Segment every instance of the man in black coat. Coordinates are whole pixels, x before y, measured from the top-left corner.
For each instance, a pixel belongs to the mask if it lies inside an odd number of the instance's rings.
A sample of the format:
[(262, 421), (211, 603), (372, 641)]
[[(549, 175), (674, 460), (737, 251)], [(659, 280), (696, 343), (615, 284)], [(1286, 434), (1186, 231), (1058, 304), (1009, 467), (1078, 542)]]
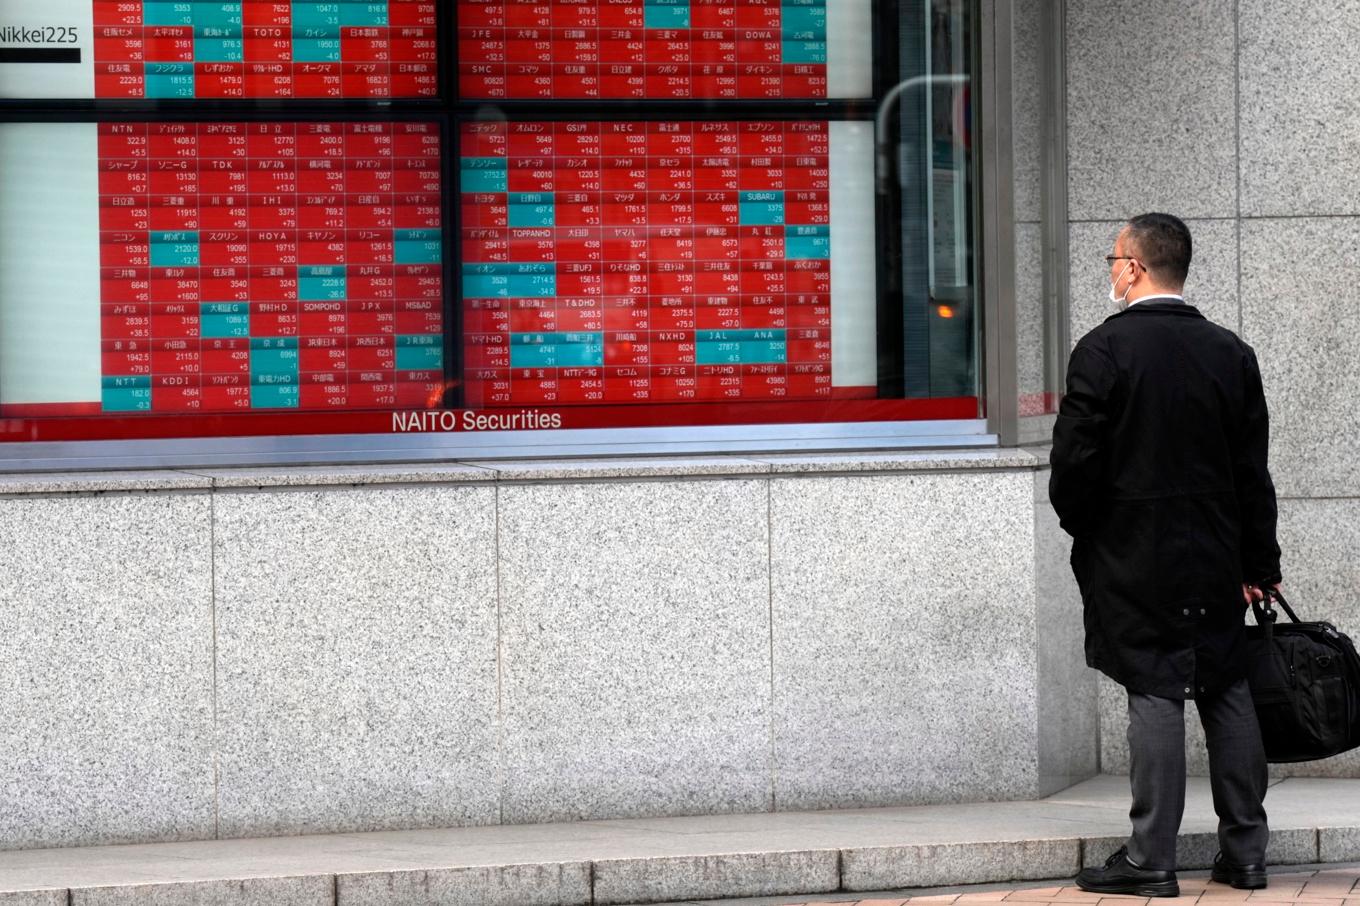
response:
[(1220, 847), (1212, 879), (1243, 888), (1265, 887), (1266, 816), (1262, 803), (1268, 781), (1265, 755), (1245, 675), (1245, 610), (1262, 585), (1280, 583), (1274, 488), (1267, 467), (1267, 411), (1255, 353), (1233, 333), (1206, 320), (1181, 294), (1191, 259), (1191, 237), (1183, 222), (1168, 214), (1146, 214), (1132, 219), (1120, 232), (1109, 260), (1115, 314), (1076, 343), (1069, 362), (1067, 388), (1054, 428), (1050, 497), (1064, 529), (1074, 537), (1071, 562), (1083, 598), (1087, 662), (1124, 686), (1128, 693), (1133, 833), (1103, 867), (1082, 870), (1076, 884), (1087, 891), (1176, 897), (1176, 839), (1185, 806), (1184, 700), (1194, 699), (1206, 732)]

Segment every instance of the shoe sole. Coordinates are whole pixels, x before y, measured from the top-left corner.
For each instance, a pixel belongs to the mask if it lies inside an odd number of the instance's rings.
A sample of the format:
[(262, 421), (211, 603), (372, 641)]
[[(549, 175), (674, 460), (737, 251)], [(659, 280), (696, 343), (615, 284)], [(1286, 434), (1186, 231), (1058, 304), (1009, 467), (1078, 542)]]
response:
[(1101, 886), (1083, 884), (1078, 881), (1077, 885), (1082, 891), (1104, 894), (1116, 894), (1133, 895), (1147, 897), (1178, 897), (1180, 893), (1178, 881), (1165, 881), (1140, 884)]
[(1268, 875), (1264, 872), (1253, 872), (1230, 875), (1213, 872), (1210, 878), (1215, 882), (1229, 885), (1237, 889), (1265, 889), (1268, 885)]

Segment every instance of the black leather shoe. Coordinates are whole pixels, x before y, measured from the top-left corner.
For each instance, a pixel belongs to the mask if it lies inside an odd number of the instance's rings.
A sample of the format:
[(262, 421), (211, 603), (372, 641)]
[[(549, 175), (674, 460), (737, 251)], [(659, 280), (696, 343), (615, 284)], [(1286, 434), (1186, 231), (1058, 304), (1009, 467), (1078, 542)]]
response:
[(1268, 883), (1266, 865), (1258, 863), (1240, 865), (1227, 860), (1221, 852), (1216, 855), (1211, 874), (1212, 880), (1219, 883), (1228, 884), (1237, 889), (1261, 889), (1267, 887)]
[(1104, 868), (1085, 868), (1076, 876), (1076, 885), (1082, 890), (1095, 893), (1126, 894), (1149, 897), (1179, 897), (1179, 888), (1175, 871), (1162, 871), (1140, 868), (1129, 862), (1126, 845), (1107, 858)]

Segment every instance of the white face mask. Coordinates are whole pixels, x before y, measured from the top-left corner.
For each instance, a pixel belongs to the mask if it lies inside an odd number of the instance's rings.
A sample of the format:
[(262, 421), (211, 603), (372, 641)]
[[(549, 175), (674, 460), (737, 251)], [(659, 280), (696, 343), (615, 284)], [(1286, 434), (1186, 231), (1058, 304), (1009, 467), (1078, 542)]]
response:
[(1122, 295), (1116, 296), (1115, 287), (1123, 277), (1125, 273), (1131, 265), (1133, 261), (1129, 261), (1119, 273), (1111, 285), (1109, 291), (1109, 300), (1114, 306), (1115, 313), (1121, 312), (1127, 308), (1127, 297), (1132, 285), (1131, 283), (1125, 290)]

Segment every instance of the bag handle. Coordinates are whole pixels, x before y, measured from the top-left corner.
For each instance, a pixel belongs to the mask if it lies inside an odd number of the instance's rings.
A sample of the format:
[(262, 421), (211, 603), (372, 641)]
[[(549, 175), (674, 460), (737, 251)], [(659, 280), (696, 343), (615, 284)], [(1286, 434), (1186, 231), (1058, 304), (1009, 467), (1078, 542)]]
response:
[(1296, 623), (1300, 622), (1296, 614), (1292, 609), (1280, 591), (1271, 587), (1262, 586), (1263, 598), (1259, 601), (1253, 599), (1251, 605), (1257, 624), (1266, 627), (1268, 638), (1272, 635), (1273, 627), (1279, 617), (1272, 605), (1277, 602), (1292, 622)]
[(1292, 622), (1297, 623), (1301, 622), (1282, 594), (1278, 589), (1270, 588), (1263, 588), (1264, 593), (1267, 600), (1273, 598), (1285, 612)]
[(1266, 590), (1261, 602), (1252, 597), (1251, 606), (1257, 625), (1262, 627), (1264, 640), (1267, 647), (1273, 644), (1274, 627), (1279, 615), (1271, 606), (1270, 591)]

